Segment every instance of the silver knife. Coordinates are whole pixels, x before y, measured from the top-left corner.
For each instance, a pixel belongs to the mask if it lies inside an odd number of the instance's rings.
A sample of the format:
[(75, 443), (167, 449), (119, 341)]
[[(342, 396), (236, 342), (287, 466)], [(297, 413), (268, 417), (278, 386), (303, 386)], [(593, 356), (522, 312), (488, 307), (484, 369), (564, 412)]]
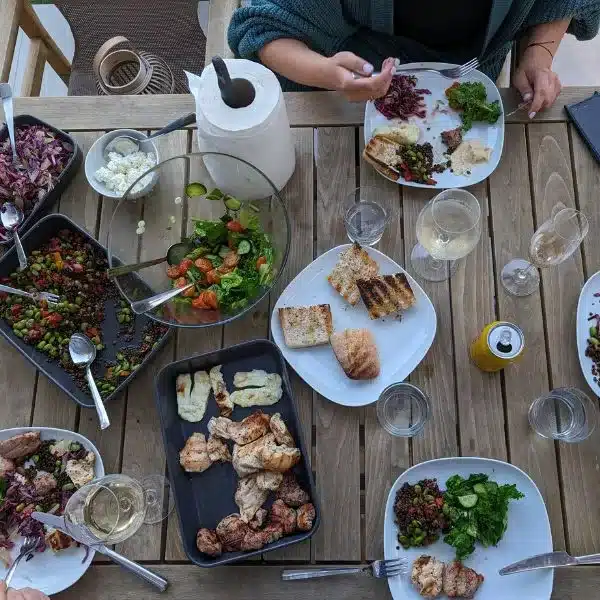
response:
[(600, 564), (600, 554), (596, 554), (577, 557), (573, 557), (564, 551), (558, 551), (537, 555), (514, 563), (499, 570), (499, 575), (508, 575), (521, 572), (547, 568), (574, 566), (586, 564)]
[[(103, 545), (94, 545), (90, 548), (108, 557), (113, 561), (156, 587), (162, 592), (166, 590), (168, 586), (168, 581), (159, 575)], [(64, 517), (54, 515), (46, 513), (34, 512), (30, 515), (36, 520), (67, 535), (76, 541), (86, 546), (90, 545), (88, 544), (83, 536), (79, 536), (71, 531), (67, 530)]]

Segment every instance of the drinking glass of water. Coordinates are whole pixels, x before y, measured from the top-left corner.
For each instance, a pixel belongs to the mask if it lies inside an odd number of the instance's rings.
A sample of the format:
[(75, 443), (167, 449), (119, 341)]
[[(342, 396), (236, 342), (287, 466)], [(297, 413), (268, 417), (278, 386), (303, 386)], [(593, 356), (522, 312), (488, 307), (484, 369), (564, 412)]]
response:
[(547, 394), (536, 399), (529, 408), (529, 421), (532, 428), (536, 433), (543, 437), (571, 443), (583, 441), (591, 435), (596, 427), (598, 416), (598, 410), (595, 403), (583, 392), (575, 388), (557, 388)]
[(390, 195), (376, 189), (362, 186), (356, 189), (348, 195), (342, 206), (343, 216), (347, 234), (349, 239), (364, 246), (373, 246), (380, 241), (387, 225), (397, 216), (400, 204), (399, 194)]

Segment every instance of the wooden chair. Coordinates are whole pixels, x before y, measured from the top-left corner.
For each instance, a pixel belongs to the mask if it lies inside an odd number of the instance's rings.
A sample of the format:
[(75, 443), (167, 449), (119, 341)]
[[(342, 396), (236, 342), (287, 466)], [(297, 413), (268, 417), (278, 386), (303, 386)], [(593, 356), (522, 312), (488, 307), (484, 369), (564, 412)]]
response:
[[(56, 0), (57, 7), (65, 14), (71, 26), (76, 42), (76, 55), (72, 65), (52, 39), (39, 20), (29, 0), (0, 0), (0, 80), (7, 82), (15, 49), (17, 33), (20, 26), (31, 41), (30, 49), (21, 94), (25, 96), (39, 96), (44, 68), (46, 61), (69, 86), (69, 94), (95, 94), (90, 70), (91, 60), (98, 47), (107, 39), (119, 31), (110, 34), (111, 28), (119, 28), (118, 15), (111, 14), (111, 23), (103, 23), (107, 31), (101, 26), (93, 23), (89, 0)], [(154, 33), (136, 39), (135, 35), (144, 36), (144, 22), (148, 23), (150, 18), (147, 14), (140, 17), (140, 27), (132, 27), (131, 10), (138, 4), (138, 0), (126, 0), (120, 5), (129, 11), (130, 19), (123, 25), (133, 29), (133, 35), (125, 29), (123, 33), (142, 49), (154, 52), (169, 62), (198, 71), (213, 55), (232, 56), (227, 41), (227, 28), (233, 12), (240, 4), (240, 0), (210, 0), (208, 29), (205, 41), (196, 19), (196, 0), (178, 0), (180, 18), (178, 25), (187, 27), (186, 31), (179, 30), (166, 39), (156, 31), (156, 17), (149, 30)], [(106, 5), (107, 11), (120, 3), (108, 1)], [(140, 3), (139, 12), (147, 8), (147, 0)], [(164, 7), (174, 6), (166, 0), (159, 6)], [(178, 33), (183, 43), (176, 44)], [(202, 54), (197, 56), (199, 50)]]

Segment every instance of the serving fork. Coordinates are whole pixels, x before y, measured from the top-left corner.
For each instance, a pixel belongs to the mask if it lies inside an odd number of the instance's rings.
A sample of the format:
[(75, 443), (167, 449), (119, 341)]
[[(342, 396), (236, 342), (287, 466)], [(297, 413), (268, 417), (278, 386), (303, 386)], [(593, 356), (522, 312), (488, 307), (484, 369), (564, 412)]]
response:
[(370, 575), (376, 578), (388, 578), (408, 574), (408, 563), (405, 559), (397, 558), (399, 559), (381, 560), (377, 560), (369, 565), (358, 567), (336, 568), (330, 568), (307, 570), (284, 570), (282, 573), (282, 580), (286, 581), (301, 580), (342, 575), (365, 574)]
[[(437, 74), (449, 79), (456, 79), (468, 76), (473, 70), (478, 68), (480, 64), (478, 58), (474, 58), (462, 65), (444, 69), (435, 69), (424, 67), (418, 67), (402, 68), (402, 65), (396, 66), (394, 74), (396, 75), (405, 74), (427, 72)], [(359, 74), (353, 73), (354, 79), (359, 79), (365, 77)], [(375, 72), (370, 76), (375, 76), (380, 74), (380, 72)]]
[(56, 304), (60, 302), (60, 297), (55, 294), (47, 292), (35, 292), (31, 293), (4, 285), (0, 284), (0, 292), (3, 292), (29, 298), (30, 299), (37, 303), (41, 301), (45, 301), (49, 303)]
[(16, 571), (17, 567), (21, 560), (30, 554), (34, 551), (38, 543), (38, 538), (31, 536), (27, 536), (29, 537), (25, 537), (23, 545), (22, 545), (18, 556), (15, 560), (13, 564), (8, 571), (5, 580), (6, 587), (8, 588), (11, 581)]

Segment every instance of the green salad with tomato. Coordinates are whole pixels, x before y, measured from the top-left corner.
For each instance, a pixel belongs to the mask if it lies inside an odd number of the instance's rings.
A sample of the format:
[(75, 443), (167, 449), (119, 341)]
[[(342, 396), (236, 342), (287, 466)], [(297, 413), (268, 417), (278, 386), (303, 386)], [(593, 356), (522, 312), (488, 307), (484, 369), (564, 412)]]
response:
[(194, 232), (187, 240), (194, 248), (177, 264), (169, 265), (167, 275), (172, 281), (173, 287), (184, 287), (191, 283), (195, 284), (175, 300), (191, 305), (194, 309), (217, 310), (223, 313), (235, 313), (242, 309), (266, 287), (273, 281), (275, 252), (270, 237), (262, 230), (258, 207), (250, 203), (244, 203), (232, 196), (224, 194), (217, 188), (206, 194), (206, 189), (200, 182), (187, 185), (186, 193), (189, 197), (204, 196), (205, 200), (223, 202), (224, 214), (219, 220), (194, 220)]

